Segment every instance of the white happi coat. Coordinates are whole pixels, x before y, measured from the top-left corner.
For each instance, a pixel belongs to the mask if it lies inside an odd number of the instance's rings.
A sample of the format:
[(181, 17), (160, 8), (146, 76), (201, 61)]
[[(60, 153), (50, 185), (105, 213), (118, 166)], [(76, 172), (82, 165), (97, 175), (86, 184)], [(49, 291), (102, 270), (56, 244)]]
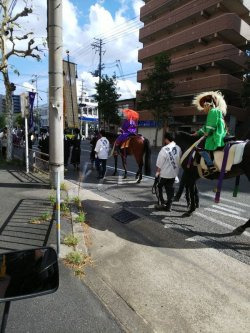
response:
[(170, 178), (174, 178), (178, 175), (180, 167), (180, 159), (182, 154), (181, 149), (173, 140), (172, 142), (164, 146), (160, 151), (157, 158), (156, 165), (157, 167), (161, 169), (160, 173), (160, 177), (169, 179)]

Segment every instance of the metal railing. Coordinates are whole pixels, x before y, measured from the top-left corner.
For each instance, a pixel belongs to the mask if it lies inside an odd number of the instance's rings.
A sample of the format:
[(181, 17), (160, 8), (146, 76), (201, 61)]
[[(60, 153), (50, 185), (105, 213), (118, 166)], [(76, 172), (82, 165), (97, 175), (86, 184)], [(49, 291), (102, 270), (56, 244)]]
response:
[[(35, 149), (29, 149), (29, 166), (32, 170), (33, 171), (37, 171), (42, 172), (48, 174), (49, 172), (49, 155), (45, 153), (43, 153)], [(13, 144), (13, 158), (17, 159), (21, 161), (25, 164), (25, 146), (23, 145), (17, 144)]]

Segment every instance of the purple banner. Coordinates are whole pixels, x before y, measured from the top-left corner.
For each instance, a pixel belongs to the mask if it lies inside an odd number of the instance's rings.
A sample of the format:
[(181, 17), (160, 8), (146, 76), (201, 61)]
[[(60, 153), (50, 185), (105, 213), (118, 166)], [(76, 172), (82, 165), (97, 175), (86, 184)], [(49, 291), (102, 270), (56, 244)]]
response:
[(34, 117), (33, 110), (35, 97), (36, 93), (34, 92), (29, 92), (29, 128), (30, 130), (33, 126), (34, 121)]

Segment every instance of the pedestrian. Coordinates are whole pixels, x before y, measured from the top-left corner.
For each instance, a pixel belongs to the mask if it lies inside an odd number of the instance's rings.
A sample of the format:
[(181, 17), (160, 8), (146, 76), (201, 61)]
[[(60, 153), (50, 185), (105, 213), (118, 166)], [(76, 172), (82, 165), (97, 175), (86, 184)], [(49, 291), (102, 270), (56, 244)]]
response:
[(95, 148), (97, 163), (96, 163), (98, 174), (98, 179), (101, 179), (105, 177), (106, 171), (106, 165), (108, 157), (110, 146), (109, 140), (106, 138), (105, 134), (105, 130), (101, 130), (100, 133), (100, 138), (97, 142)]
[(4, 131), (0, 133), (1, 144), (2, 150), (1, 148), (2, 154), (3, 159), (6, 159), (7, 155), (7, 127), (6, 127), (2, 130)]
[[(164, 140), (165, 144), (161, 149), (158, 155), (156, 163), (156, 173), (155, 177), (158, 178), (158, 184), (157, 184), (159, 196), (158, 202), (155, 206), (155, 210), (160, 210), (171, 211), (171, 208), (174, 196), (174, 187), (175, 179), (178, 175), (180, 167), (181, 149), (173, 140), (173, 138), (171, 134), (167, 132), (164, 136)], [(166, 193), (167, 197), (167, 201), (164, 200), (163, 195), (163, 188), (165, 188)]]
[(67, 135), (67, 131), (65, 128), (64, 133), (64, 165), (65, 171), (67, 170), (69, 157), (70, 155), (71, 142), (72, 142), (70, 138)]
[(196, 96), (193, 101), (193, 105), (197, 107), (199, 111), (203, 111), (207, 114), (206, 121), (205, 125), (196, 132), (191, 135), (194, 136), (205, 136), (205, 150), (199, 150), (200, 154), (203, 158), (208, 168), (208, 174), (211, 174), (217, 171), (213, 163), (211, 155), (209, 152), (211, 152), (219, 148), (225, 147), (224, 139), (227, 133), (227, 128), (224, 119), (227, 109), (227, 105), (220, 91), (212, 91), (208, 92), (204, 92)]
[(34, 132), (29, 132), (28, 135), (28, 149), (32, 149), (35, 138)]
[(95, 151), (96, 144), (99, 138), (100, 138), (99, 133), (96, 129), (94, 132), (94, 135), (90, 141), (91, 148), (90, 157), (91, 168), (92, 170), (94, 169), (95, 159), (96, 152)]
[(41, 159), (46, 160), (46, 161), (49, 160), (49, 133), (47, 129), (42, 129), (40, 133), (41, 133), (41, 137), (39, 141), (38, 146), (42, 154), (41, 155)]
[(74, 131), (74, 136), (72, 139), (72, 145), (73, 147), (71, 157), (71, 162), (76, 170), (79, 170), (80, 163), (81, 147), (81, 139), (80, 130), (79, 128), (75, 128)]

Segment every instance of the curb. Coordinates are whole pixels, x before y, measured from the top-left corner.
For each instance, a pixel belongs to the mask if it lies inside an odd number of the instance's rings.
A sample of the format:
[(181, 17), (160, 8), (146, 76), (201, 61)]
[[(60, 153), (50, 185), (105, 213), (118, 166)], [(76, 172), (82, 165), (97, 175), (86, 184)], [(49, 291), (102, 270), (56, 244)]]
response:
[[(64, 259), (68, 254), (74, 250), (83, 253), (84, 255), (88, 255), (88, 250), (85, 243), (84, 230), (84, 223), (80, 223), (74, 222), (79, 215), (77, 209), (77, 211), (71, 208), (70, 211), (70, 217), (67, 219), (71, 221), (70, 222), (72, 230), (72, 234), (78, 239), (78, 243), (75, 247), (68, 246), (62, 243), (62, 238), (61, 241), (61, 245), (60, 258)], [(66, 196), (70, 198), (74, 197), (78, 197), (78, 188), (71, 183), (67, 181), (65, 181), (66, 185)], [(62, 219), (62, 223), (66, 223), (67, 222)], [(81, 204), (81, 208), (82, 206), (82, 202)]]

